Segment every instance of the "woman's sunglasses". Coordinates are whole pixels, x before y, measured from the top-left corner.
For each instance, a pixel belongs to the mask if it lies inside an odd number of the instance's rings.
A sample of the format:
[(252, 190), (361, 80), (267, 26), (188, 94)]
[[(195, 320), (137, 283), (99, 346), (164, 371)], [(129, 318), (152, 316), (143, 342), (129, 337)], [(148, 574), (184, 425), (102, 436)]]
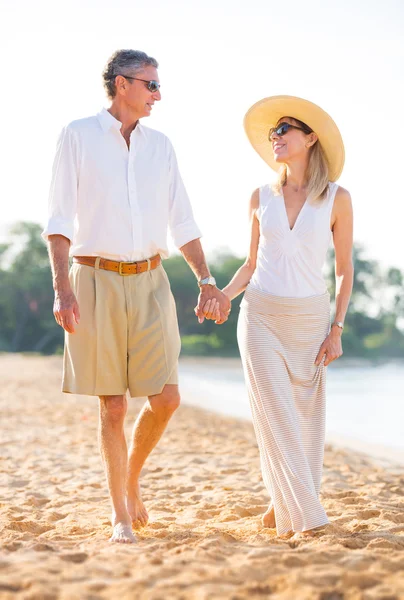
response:
[(268, 138), (271, 142), (273, 134), (275, 133), (280, 137), (284, 136), (290, 129), (296, 129), (302, 131), (307, 134), (312, 133), (312, 130), (308, 127), (304, 128), (289, 124), (290, 123), (284, 122), (276, 126), (277, 127), (273, 127), (269, 130), (268, 137)]
[(160, 83), (154, 80), (146, 80), (134, 77), (132, 77), (125, 75), (121, 75), (127, 79), (138, 80), (143, 82), (147, 84), (146, 86), (149, 91), (153, 92), (157, 92), (160, 88)]

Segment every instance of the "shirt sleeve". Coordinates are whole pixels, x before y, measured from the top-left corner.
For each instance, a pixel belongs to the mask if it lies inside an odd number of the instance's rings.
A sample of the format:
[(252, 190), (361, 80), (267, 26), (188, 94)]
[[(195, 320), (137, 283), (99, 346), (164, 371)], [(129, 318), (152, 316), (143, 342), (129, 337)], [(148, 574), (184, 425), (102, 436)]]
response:
[(195, 221), (190, 201), (180, 174), (174, 148), (169, 143), (169, 229), (174, 243), (177, 248), (181, 247), (192, 240), (200, 238), (202, 234)]
[(60, 234), (66, 237), (72, 244), (74, 232), (74, 223), (77, 206), (78, 172), (77, 147), (74, 132), (67, 125), (62, 131), (58, 138), (55, 157), (53, 165), (48, 208), (48, 220), (45, 228), (42, 234), (43, 239), (48, 240), (49, 235)]

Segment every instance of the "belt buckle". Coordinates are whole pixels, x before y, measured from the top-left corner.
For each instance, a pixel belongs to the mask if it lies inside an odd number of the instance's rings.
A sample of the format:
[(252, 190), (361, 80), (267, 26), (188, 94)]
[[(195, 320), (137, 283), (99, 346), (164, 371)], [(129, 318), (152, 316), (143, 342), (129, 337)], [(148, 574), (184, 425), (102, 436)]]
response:
[(125, 262), (119, 262), (119, 264), (118, 273), (122, 276), (129, 276), (133, 274), (131, 273), (124, 273), (122, 270), (122, 266), (126, 264)]

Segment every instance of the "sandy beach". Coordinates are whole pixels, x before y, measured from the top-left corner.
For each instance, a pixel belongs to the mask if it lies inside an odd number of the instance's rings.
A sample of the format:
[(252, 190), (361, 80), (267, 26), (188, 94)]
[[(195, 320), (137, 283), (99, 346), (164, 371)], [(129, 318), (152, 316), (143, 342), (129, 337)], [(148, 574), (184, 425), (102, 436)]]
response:
[[(97, 440), (97, 399), (65, 395), (60, 392), (61, 358), (0, 355), (1, 392), (0, 471), (0, 598), (34, 600), (113, 599), (235, 599), (265, 598), (303, 600), (398, 600), (404, 597), (404, 467), (391, 464), (382, 466), (364, 454), (327, 444), (321, 498), (331, 522), (326, 534), (318, 538), (295, 541), (277, 539), (275, 530), (261, 528), (260, 518), (269, 500), (261, 478), (257, 445), (251, 424), (184, 405), (177, 411), (159, 445), (149, 459), (142, 476), (143, 496), (151, 517), (148, 527), (137, 532), (137, 544), (125, 546), (108, 543), (110, 508)], [(135, 418), (144, 400), (130, 400), (126, 431), (128, 438)]]

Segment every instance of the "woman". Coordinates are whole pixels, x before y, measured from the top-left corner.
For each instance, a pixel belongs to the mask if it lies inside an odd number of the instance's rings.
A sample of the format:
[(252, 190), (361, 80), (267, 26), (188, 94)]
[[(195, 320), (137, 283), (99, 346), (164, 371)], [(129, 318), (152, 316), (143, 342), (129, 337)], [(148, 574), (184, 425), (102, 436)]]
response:
[[(325, 367), (342, 355), (341, 336), (353, 283), (352, 248), (352, 207), (349, 193), (335, 183), (342, 171), (344, 160), (344, 146), (338, 129), (327, 113), (317, 106), (303, 99), (285, 96), (262, 99), (247, 112), (244, 123), (247, 135), (253, 147), (278, 175), (276, 182), (255, 190), (250, 201), (251, 242), (248, 258), (223, 291), (231, 300), (246, 290), (241, 306), (238, 325), (238, 338), (259, 448), (263, 478), (272, 501), (262, 519), (264, 526), (276, 527), (278, 536), (297, 537), (321, 533), (329, 520), (319, 500), (325, 439)], [(334, 243), (336, 262), (336, 306), (335, 317), (330, 327), (330, 298), (321, 272), (331, 237)], [(206, 307), (207, 317), (218, 318), (217, 305), (209, 303)]]

